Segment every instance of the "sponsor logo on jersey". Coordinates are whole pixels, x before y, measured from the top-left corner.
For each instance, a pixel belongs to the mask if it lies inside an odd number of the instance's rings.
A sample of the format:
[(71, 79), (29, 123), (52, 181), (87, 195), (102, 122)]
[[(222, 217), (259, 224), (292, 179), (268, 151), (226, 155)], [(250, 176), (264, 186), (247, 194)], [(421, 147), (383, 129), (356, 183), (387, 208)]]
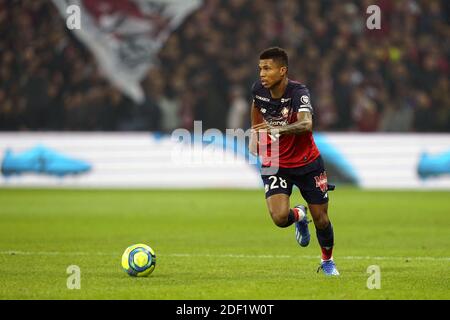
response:
[(258, 96), (260, 95), (255, 95), (255, 99), (256, 98), (263, 101), (268, 102), (270, 102), (270, 99), (269, 98)]
[(285, 117), (289, 114), (289, 109), (286, 107), (284, 107), (281, 111), (282, 116)]
[(261, 113), (264, 113), (262, 114), (266, 113), (267, 110), (265, 108), (262, 108), (260, 109)]
[(291, 100), (291, 98), (281, 98), (281, 103), (283, 103), (287, 102)]
[(274, 121), (269, 121), (269, 125), (274, 126), (283, 126), (288, 124), (288, 121), (286, 120), (278, 120)]

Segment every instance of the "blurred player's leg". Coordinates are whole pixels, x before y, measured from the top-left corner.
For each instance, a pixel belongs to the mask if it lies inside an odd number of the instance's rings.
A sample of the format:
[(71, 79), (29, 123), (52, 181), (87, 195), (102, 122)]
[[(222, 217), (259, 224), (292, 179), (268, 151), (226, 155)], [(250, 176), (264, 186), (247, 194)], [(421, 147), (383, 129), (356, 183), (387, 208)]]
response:
[(333, 255), (332, 257), (334, 242), (334, 234), (332, 225), (328, 217), (327, 208), (328, 210), (328, 202), (323, 204), (309, 204), (309, 208), (316, 228), (316, 233), (318, 241), (322, 251), (321, 266), (318, 268), (323, 270), (326, 275), (339, 275), (333, 260)]
[(298, 212), (299, 216), (303, 216), (303, 218), (299, 219), (296, 223), (296, 239), (300, 246), (305, 247), (309, 245), (310, 239), (310, 233), (308, 228), (308, 224), (309, 222), (307, 218), (307, 207), (306, 207), (302, 205), (296, 205), (292, 210)]
[(286, 194), (279, 193), (281, 194), (275, 194), (267, 198), (266, 201), (268, 209), (274, 223), (279, 227), (283, 228), (287, 227), (291, 225), (295, 222), (302, 220), (306, 216), (305, 212), (297, 208), (291, 209), (290, 208), (289, 196)]

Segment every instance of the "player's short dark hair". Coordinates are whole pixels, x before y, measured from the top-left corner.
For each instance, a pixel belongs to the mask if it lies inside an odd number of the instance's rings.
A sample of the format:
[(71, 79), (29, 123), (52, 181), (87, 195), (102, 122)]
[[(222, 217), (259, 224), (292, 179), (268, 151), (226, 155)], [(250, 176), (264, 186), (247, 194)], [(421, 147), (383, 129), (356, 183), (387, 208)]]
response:
[(278, 63), (283, 66), (288, 66), (288, 56), (285, 50), (279, 47), (270, 47), (272, 48), (265, 49), (260, 55), (260, 59), (272, 59)]

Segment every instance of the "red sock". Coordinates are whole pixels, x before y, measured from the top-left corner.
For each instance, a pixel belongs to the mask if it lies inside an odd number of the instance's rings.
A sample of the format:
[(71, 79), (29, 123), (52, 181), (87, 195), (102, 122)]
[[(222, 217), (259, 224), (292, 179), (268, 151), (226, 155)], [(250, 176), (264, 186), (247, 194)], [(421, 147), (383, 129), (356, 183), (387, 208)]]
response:
[(300, 209), (294, 208), (292, 210), (294, 214), (294, 217), (295, 221), (299, 221), (299, 214), (298, 210)]
[(329, 260), (333, 257), (332, 256), (333, 247), (328, 248), (324, 247), (321, 247), (322, 253), (322, 260)]
[(299, 211), (301, 210), (297, 208), (293, 208), (292, 210), (294, 214), (294, 218), (296, 222), (302, 219), (303, 219), (304, 215), (304, 213)]

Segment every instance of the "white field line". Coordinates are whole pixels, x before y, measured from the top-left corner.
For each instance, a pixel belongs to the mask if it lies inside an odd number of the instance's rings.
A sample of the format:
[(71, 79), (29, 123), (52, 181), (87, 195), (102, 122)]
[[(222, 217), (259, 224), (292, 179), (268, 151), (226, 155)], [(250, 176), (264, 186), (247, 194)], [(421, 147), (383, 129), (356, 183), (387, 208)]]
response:
[[(315, 256), (311, 255), (297, 255), (293, 256), (289, 255), (259, 255), (237, 254), (200, 254), (178, 253), (171, 253), (167, 254), (162, 254), (159, 256), (170, 257), (182, 257), (227, 258), (261, 259), (320, 259), (319, 255)], [(59, 252), (51, 251), (53, 252), (43, 251), (19, 251), (10, 250), (6, 251), (0, 251), (0, 255), (26, 255), (49, 256), (55, 256), (59, 255), (68, 256), (120, 256), (120, 253), (90, 252)], [(387, 256), (336, 256), (336, 260), (384, 260), (407, 261), (450, 261), (450, 257), (409, 257)]]

